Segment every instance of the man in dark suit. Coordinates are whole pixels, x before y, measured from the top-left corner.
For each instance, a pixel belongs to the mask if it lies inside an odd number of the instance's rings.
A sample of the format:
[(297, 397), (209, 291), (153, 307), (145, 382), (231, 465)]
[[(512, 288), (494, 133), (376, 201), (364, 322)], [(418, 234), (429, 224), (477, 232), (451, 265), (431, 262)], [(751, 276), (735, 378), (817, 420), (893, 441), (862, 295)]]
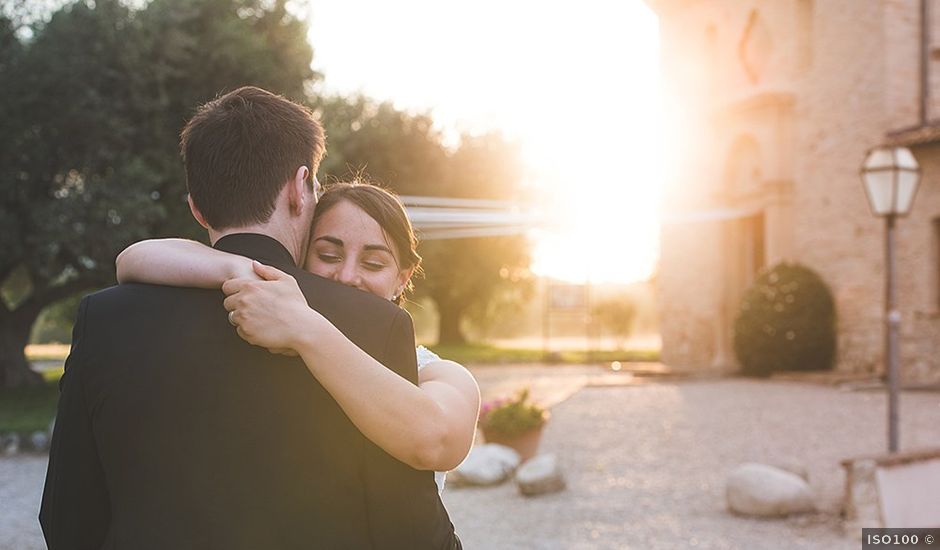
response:
[[(168, 549), (453, 548), (459, 545), (430, 471), (415, 471), (366, 440), (297, 358), (275, 355), (241, 341), (227, 320), (221, 291), (127, 284), (89, 295), (81, 303), (64, 375), (40, 518), (49, 549)], [(356, 344), (399, 375), (417, 383), (413, 325), (407, 312), (384, 299), (308, 274), (296, 266), (304, 261), (316, 197), (315, 173), (324, 149), (324, 133), (308, 109), (259, 89), (246, 86), (204, 105), (182, 131), (182, 148), (192, 209), (216, 248), (255, 259), (294, 275), (312, 307), (326, 316)]]

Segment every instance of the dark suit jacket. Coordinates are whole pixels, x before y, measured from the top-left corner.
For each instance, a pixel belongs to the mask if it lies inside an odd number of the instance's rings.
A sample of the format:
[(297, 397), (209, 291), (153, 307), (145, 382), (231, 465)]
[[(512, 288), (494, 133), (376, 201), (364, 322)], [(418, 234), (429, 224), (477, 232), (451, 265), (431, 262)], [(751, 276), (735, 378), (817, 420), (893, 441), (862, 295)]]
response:
[[(365, 439), (299, 359), (276, 355), (242, 341), (227, 321), (222, 292), (128, 283), (87, 296), (81, 304), (63, 380), (40, 518), (49, 549), (128, 549), (132, 550), (370, 548), (449, 548), (454, 541), (453, 527), (440, 500), (431, 471), (419, 472), (396, 460)], [(407, 312), (385, 300), (307, 273), (295, 266), (289, 252), (275, 240), (258, 234), (240, 234), (222, 237), (215, 247), (256, 259), (294, 275), (310, 303), (367, 353), (415, 384), (417, 379), (413, 324)]]

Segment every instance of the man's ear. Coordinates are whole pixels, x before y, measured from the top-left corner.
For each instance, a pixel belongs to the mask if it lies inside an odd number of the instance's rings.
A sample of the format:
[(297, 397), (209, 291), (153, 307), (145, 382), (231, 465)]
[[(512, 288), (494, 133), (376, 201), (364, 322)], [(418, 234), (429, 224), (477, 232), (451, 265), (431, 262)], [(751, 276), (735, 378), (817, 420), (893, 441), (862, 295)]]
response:
[(296, 172), (294, 177), (288, 184), (288, 196), (291, 214), (299, 216), (303, 214), (306, 203), (310, 198), (307, 188), (307, 181), (310, 176), (310, 170), (305, 166), (300, 166)]
[(209, 230), (211, 229), (209, 225), (206, 221), (204, 217), (194, 203), (192, 199), (191, 195), (187, 194), (187, 200), (192, 214), (195, 219), (204, 229)]

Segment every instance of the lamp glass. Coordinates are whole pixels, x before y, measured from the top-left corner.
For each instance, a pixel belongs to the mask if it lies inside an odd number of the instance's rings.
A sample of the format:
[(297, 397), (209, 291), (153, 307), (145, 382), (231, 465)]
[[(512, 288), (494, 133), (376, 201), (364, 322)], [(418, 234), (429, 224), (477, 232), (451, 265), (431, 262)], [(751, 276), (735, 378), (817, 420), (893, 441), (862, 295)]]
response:
[(894, 175), (890, 170), (880, 170), (872, 172), (864, 172), (863, 179), (867, 195), (872, 212), (877, 216), (884, 216), (891, 212), (893, 195), (892, 191)]
[(891, 150), (886, 148), (876, 148), (869, 152), (864, 165), (864, 171), (892, 168), (895, 164), (894, 156)]
[(862, 177), (870, 207), (875, 216), (897, 215), (904, 216), (910, 211), (919, 181), (919, 166), (911, 151), (904, 147), (879, 147), (870, 151), (863, 164)]
[(919, 166), (910, 149), (903, 147), (898, 147), (893, 149), (895, 157), (896, 165), (898, 168), (916, 171), (919, 167)]
[(895, 213), (903, 216), (910, 212), (913, 202), (914, 197), (916, 193), (919, 175), (916, 171), (903, 170), (898, 173), (896, 196), (896, 209)]

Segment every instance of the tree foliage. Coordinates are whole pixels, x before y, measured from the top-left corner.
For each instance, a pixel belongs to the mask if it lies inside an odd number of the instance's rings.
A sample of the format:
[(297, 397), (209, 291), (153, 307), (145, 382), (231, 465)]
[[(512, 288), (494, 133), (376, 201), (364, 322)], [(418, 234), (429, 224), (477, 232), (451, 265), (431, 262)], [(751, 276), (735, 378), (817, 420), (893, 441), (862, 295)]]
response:
[(313, 53), (306, 40), (306, 26), (287, 12), (284, 0), (154, 0), (137, 11), (116, 0), (71, 3), (54, 13), (49, 21), (34, 23), (21, 39), (13, 14), (0, 17), (0, 113), (5, 128), (0, 137), (0, 284), (5, 287), (14, 272), (28, 279), (25, 293), (0, 302), (0, 387), (34, 381), (21, 354), (31, 325), (45, 306), (84, 290), (111, 284), (114, 280), (113, 261), (118, 251), (137, 239), (168, 235), (196, 236), (186, 205), (184, 181), (178, 153), (178, 132), (195, 107), (220, 92), (251, 83), (294, 97), (303, 97), (306, 86), (317, 76), (309, 69)]
[(618, 348), (622, 348), (624, 340), (632, 334), (637, 311), (637, 307), (629, 296), (622, 295), (603, 299), (592, 304), (592, 317), (598, 324), (617, 338)]
[[(44, 307), (85, 291), (114, 283), (114, 256), (132, 241), (164, 236), (205, 237), (190, 217), (178, 147), (179, 131), (198, 105), (226, 91), (251, 83), (317, 107), (328, 132), (328, 154), (320, 170), (323, 181), (365, 173), (399, 193), (472, 198), (516, 198), (520, 169), (517, 151), (498, 136), (464, 137), (456, 147), (448, 147), (428, 116), (408, 113), (364, 98), (311, 97), (312, 84), (321, 77), (310, 68), (313, 54), (304, 22), (290, 13), (287, 0), (41, 0), (0, 0), (0, 170), (0, 362), (0, 388), (39, 380), (29, 370), (22, 352), (32, 326)], [(483, 309), (511, 279), (501, 275), (529, 265), (524, 241), (520, 237), (424, 243), (419, 251), (425, 256), (428, 280), (418, 286), (436, 302), (442, 318), (442, 341), (463, 340), (459, 322), (469, 312)]]

